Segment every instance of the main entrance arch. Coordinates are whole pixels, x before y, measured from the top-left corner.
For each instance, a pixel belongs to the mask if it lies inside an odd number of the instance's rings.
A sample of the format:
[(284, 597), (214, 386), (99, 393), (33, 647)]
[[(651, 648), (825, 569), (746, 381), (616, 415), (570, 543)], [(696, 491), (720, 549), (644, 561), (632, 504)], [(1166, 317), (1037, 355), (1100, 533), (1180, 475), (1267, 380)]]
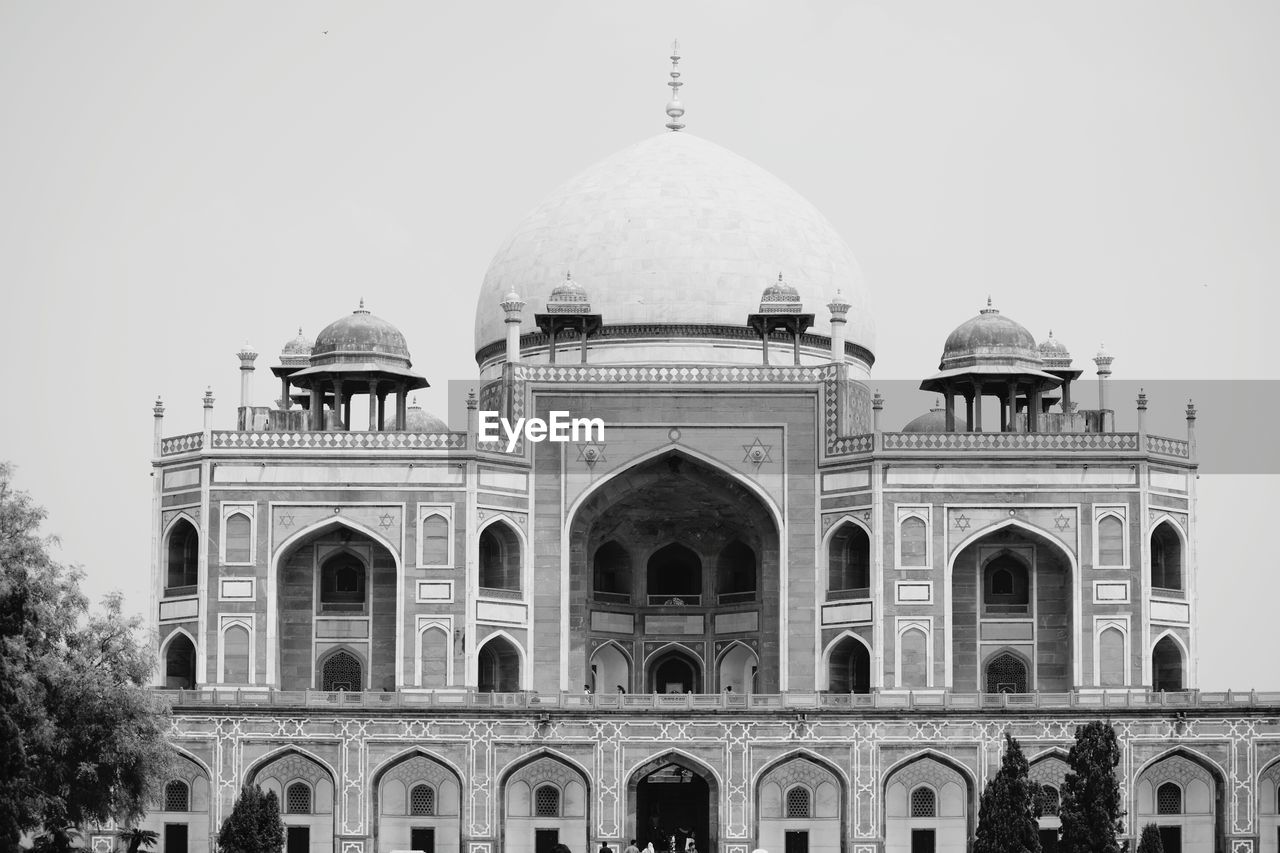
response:
[[(599, 484), (577, 507), (569, 524), (568, 545), (571, 588), (587, 592), (569, 597), (569, 624), (586, 627), (569, 635), (569, 656), (570, 684), (591, 684), (591, 651), (610, 641), (635, 650), (637, 690), (668, 692), (667, 684), (683, 685), (686, 690), (714, 692), (717, 644), (741, 640), (760, 651), (758, 691), (778, 691), (777, 639), (781, 618), (779, 533), (773, 510), (755, 488), (713, 461), (674, 448), (638, 462)], [(682, 644), (690, 651), (689, 660), (658, 661), (659, 648), (672, 643)], [(655, 684), (657, 666), (664, 666), (663, 680)]]
[(669, 850), (673, 837), (678, 851), (683, 851), (687, 840), (691, 838), (699, 851), (717, 850), (719, 791), (714, 774), (699, 762), (679, 752), (669, 752), (644, 763), (633, 772), (628, 781), (628, 813), (635, 816), (635, 824), (630, 837), (635, 837), (641, 847), (652, 841), (655, 850)]

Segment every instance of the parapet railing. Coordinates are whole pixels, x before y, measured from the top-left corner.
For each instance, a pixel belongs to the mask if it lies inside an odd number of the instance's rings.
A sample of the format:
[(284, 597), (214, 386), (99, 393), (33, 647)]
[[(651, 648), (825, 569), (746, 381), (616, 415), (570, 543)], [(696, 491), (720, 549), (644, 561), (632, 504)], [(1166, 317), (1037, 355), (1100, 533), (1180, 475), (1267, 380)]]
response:
[[(308, 431), (290, 432), (245, 431), (211, 431), (210, 448), (220, 450), (297, 449), (312, 450), (318, 449), (395, 450), (464, 449), (467, 445), (467, 434), (463, 432), (432, 433), (389, 432)], [(203, 433), (193, 433), (161, 440), (161, 457), (186, 453), (203, 449)]]
[(458, 690), (362, 692), (213, 687), (188, 690), (156, 689), (155, 693), (172, 707), (251, 706), (326, 708), (381, 708), (467, 710), (475, 709), (584, 710), (640, 713), (655, 711), (864, 711), (956, 710), (967, 711), (1097, 709), (1147, 708), (1175, 711), (1192, 709), (1280, 708), (1280, 691), (1210, 691), (1158, 692), (1104, 691), (1099, 692), (966, 694), (946, 692), (877, 692), (862, 694), (820, 692), (692, 694), (542, 693), (531, 692), (497, 693)]

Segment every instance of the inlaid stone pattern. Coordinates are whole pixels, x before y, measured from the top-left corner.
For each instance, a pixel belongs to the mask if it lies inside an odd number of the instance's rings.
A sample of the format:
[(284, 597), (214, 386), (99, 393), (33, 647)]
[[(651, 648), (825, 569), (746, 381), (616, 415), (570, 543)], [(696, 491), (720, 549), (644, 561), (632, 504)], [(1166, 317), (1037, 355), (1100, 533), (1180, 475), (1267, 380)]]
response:
[(301, 531), (321, 522), (338, 517), (374, 532), (389, 543), (397, 554), (402, 540), (403, 508), (398, 505), (362, 505), (354, 506), (335, 503), (328, 505), (277, 505), (273, 507), (272, 518), (273, 545), (277, 550), (282, 543)]

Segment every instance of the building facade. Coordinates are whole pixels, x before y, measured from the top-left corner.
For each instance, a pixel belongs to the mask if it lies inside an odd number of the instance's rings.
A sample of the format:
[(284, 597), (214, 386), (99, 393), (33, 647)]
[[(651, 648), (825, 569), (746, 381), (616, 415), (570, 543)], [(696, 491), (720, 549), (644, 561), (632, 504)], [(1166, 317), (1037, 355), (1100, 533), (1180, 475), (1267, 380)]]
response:
[[(361, 307), (308, 339), (299, 332), (272, 367), (281, 398), (259, 407), (251, 399), (257, 352), (241, 350), (242, 392), (233, 430), (217, 428), (208, 394), (202, 432), (168, 437), (156, 402), (153, 579), (163, 693), (174, 703), (172, 741), (183, 757), (149, 821), (168, 851), (204, 850), (245, 782), (277, 792), (293, 851), (523, 853), (565, 843), (574, 853), (653, 840), (655, 849), (864, 853), (968, 850), (983, 782), (996, 770), (1006, 729), (1024, 744), (1035, 780), (1060, 789), (1076, 725), (1109, 718), (1120, 735), (1128, 833), (1155, 822), (1176, 851), (1277, 851), (1280, 768), (1280, 695), (1203, 694), (1196, 688), (1195, 409), (1188, 407), (1186, 436), (1148, 435), (1141, 398), (1136, 432), (1118, 432), (1104, 394), (1111, 357), (1098, 353), (1099, 407), (1085, 411), (1070, 396), (1081, 372), (1052, 334), (1043, 343), (989, 304), (943, 342), (939, 371), (921, 382), (941, 404), (905, 426), (881, 423), (882, 402), (870, 383), (876, 345), (866, 288), (848, 246), (807, 202), (758, 166), (685, 132), (677, 98), (666, 131), (573, 178), (524, 220), (495, 258), (479, 291), (475, 342), (480, 376), (461, 431), (407, 404), (421, 386), (403, 332)], [(577, 424), (509, 439), (500, 425), (522, 419)], [(1041, 826), (1050, 850), (1057, 812), (1050, 792)]]

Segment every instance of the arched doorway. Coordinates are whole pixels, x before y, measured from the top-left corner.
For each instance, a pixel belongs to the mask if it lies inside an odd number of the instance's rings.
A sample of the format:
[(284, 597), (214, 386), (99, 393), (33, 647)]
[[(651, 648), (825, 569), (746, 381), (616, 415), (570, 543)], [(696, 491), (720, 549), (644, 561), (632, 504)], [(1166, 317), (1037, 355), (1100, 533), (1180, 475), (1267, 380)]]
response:
[(634, 836), (642, 847), (652, 841), (655, 850), (669, 850), (673, 840), (677, 851), (684, 851), (688, 839), (692, 839), (699, 851), (715, 850), (718, 816), (714, 809), (718, 799), (714, 777), (703, 767), (681, 755), (670, 754), (646, 763), (632, 775), (628, 788), (631, 811), (635, 816)]
[(669, 694), (700, 693), (702, 689), (702, 679), (701, 664), (689, 653), (679, 650), (670, 650), (657, 656), (649, 666), (649, 689), (651, 693)]
[(831, 650), (828, 656), (828, 690), (835, 693), (845, 693), (866, 694), (870, 693), (870, 655), (868, 647), (862, 642), (852, 636), (844, 636)]
[(1018, 656), (1009, 652), (1002, 652), (990, 658), (986, 664), (985, 693), (1005, 693), (1020, 694), (1028, 692), (1028, 669), (1026, 663)]
[(1152, 659), (1153, 690), (1157, 692), (1163, 691), (1176, 692), (1184, 690), (1183, 667), (1183, 656), (1177, 642), (1170, 636), (1166, 635), (1157, 642), (1153, 650)]
[(169, 689), (193, 689), (195, 685), (196, 659), (195, 647), (190, 638), (185, 632), (178, 631), (171, 638), (165, 650), (164, 686)]
[(378, 820), (374, 823), (375, 851), (410, 849), (435, 853), (459, 853), (461, 832), (461, 784), (454, 770), (424, 752), (416, 751), (394, 760), (374, 774), (373, 792)]
[(485, 642), (478, 654), (477, 688), (479, 692), (514, 693), (521, 689), (520, 656), (514, 645), (504, 637), (497, 636)]
[[(778, 691), (778, 633), (781, 621), (781, 556), (775, 508), (753, 484), (713, 461), (673, 448), (640, 461), (598, 482), (572, 511), (568, 540), (572, 589), (584, 591), (569, 597), (568, 623), (584, 627), (569, 633), (567, 646), (572, 684), (590, 684), (594, 650), (611, 641), (635, 652), (631, 687), (638, 692), (653, 691), (652, 649), (674, 643), (688, 645), (695, 659), (694, 671), (671, 679), (689, 689), (708, 692), (717, 689), (717, 672), (712, 669), (724, 642), (741, 641), (757, 650), (760, 693)], [(616, 684), (596, 681), (597, 691), (616, 690)]]

